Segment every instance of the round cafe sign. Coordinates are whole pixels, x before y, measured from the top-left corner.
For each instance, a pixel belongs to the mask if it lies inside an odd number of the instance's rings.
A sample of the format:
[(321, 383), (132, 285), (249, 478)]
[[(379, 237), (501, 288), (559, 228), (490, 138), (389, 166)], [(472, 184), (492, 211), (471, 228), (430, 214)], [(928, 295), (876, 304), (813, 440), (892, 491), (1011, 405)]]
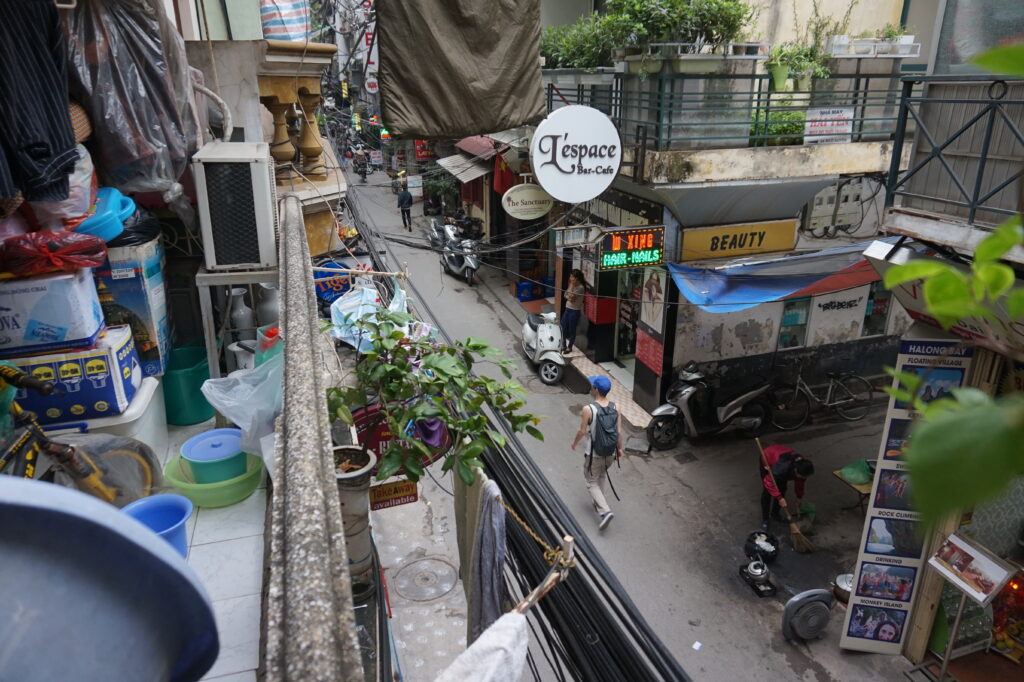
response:
[(569, 203), (578, 203), (595, 198), (609, 187), (619, 170), (622, 159), (622, 148), (620, 136), (614, 124), (604, 113), (589, 107), (572, 105), (558, 109), (541, 122), (534, 134), (531, 146), (531, 164), (536, 178), (541, 187), (554, 198)]
[(521, 220), (531, 220), (539, 218), (550, 212), (553, 204), (553, 198), (537, 184), (527, 183), (511, 187), (502, 197), (502, 205), (504, 209), (511, 217)]

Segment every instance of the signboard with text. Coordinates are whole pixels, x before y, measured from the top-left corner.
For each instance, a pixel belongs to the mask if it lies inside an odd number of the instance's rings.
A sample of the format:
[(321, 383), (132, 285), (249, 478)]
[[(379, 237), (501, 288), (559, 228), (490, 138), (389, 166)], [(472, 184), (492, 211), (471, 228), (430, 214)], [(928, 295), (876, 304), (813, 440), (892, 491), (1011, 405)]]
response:
[[(916, 415), (909, 404), (891, 396), (879, 449), (870, 500), (861, 537), (853, 585), (840, 640), (840, 648), (887, 654), (900, 654), (906, 640), (910, 615), (925, 564), (924, 532), (920, 525), (920, 515), (912, 506), (912, 481), (904, 455), (909, 439), (910, 427)], [(962, 385), (971, 361), (972, 350), (935, 329), (917, 323), (901, 338), (897, 360), (898, 371), (916, 373), (925, 383), (921, 396), (925, 403), (941, 398)]]
[(806, 115), (804, 133), (805, 144), (835, 144), (850, 143), (852, 139), (853, 121), (854, 111), (852, 107), (829, 107), (827, 108), (811, 108), (807, 110)]
[(662, 264), (664, 256), (664, 226), (652, 226), (643, 228), (605, 232), (599, 246), (597, 268), (602, 271), (609, 270), (650, 266)]
[(530, 149), (531, 163), (535, 177), (540, 186), (555, 199), (569, 203), (579, 203), (595, 198), (608, 188), (619, 171), (622, 160), (622, 145), (618, 131), (609, 117), (597, 109), (578, 105), (571, 105), (557, 109), (540, 123), (533, 136)]
[(796, 242), (797, 219), (782, 220), (699, 228), (687, 228), (682, 231), (682, 247), (680, 257), (680, 261), (688, 261), (743, 256), (752, 254), (792, 250)]
[(370, 503), (370, 510), (375, 511), (418, 501), (418, 488), (415, 482), (408, 480), (402, 480), (372, 486), (369, 491)]
[(538, 185), (531, 183), (524, 183), (510, 187), (502, 197), (502, 205), (504, 209), (511, 217), (521, 220), (533, 220), (543, 217), (551, 211), (553, 204), (553, 198)]

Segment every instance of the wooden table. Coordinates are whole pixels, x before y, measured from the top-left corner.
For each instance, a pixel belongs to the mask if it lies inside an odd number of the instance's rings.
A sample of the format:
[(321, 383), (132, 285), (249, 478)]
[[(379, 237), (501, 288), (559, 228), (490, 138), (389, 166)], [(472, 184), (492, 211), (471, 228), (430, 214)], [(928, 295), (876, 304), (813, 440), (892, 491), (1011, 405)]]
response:
[(858, 494), (858, 500), (856, 504), (842, 509), (851, 509), (859, 507), (862, 513), (866, 513), (866, 503), (872, 492), (872, 482), (860, 484), (851, 483), (842, 476), (842, 469), (832, 471), (833, 475)]

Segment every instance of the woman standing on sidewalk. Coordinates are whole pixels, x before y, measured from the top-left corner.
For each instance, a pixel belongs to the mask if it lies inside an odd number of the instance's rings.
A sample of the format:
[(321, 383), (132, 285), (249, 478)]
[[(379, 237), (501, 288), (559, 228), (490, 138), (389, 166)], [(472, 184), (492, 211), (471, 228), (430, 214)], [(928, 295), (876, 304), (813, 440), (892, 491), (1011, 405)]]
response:
[(561, 322), (563, 337), (563, 343), (562, 354), (570, 353), (575, 343), (578, 323), (580, 318), (586, 285), (583, 273), (578, 268), (571, 271), (565, 295), (565, 305), (562, 315)]

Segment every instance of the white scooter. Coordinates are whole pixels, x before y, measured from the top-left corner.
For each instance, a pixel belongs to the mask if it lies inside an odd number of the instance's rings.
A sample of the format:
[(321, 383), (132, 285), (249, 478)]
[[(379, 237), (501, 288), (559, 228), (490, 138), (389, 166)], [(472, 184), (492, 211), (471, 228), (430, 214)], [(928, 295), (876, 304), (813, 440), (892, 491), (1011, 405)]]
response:
[(563, 377), (566, 361), (561, 351), (563, 341), (562, 332), (555, 311), (543, 313), (529, 313), (522, 329), (522, 344), (525, 355), (537, 367), (538, 375), (543, 383), (549, 385), (557, 384)]

